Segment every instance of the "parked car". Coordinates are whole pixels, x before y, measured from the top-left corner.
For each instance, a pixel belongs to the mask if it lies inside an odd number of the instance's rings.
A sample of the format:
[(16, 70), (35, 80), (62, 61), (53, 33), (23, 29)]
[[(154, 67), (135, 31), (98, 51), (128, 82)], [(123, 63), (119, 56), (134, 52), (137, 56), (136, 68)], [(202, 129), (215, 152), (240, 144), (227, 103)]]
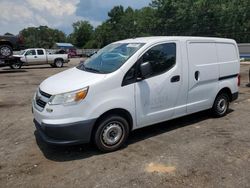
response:
[(76, 51), (76, 49), (75, 48), (71, 48), (69, 49), (60, 49), (56, 51), (56, 54), (68, 54), (68, 57), (71, 58), (78, 57)]
[(77, 52), (78, 51), (74, 48), (70, 48), (69, 50), (68, 48), (68, 54), (70, 58), (78, 57)]
[(68, 63), (69, 61), (68, 55), (66, 54), (53, 54), (47, 53), (45, 49), (41, 48), (30, 48), (32, 49), (27, 49), (23, 51), (20, 55), (13, 55), (16, 57), (20, 57), (20, 59), (23, 63), (23, 65), (36, 65), (49, 64), (53, 67), (63, 67), (64, 63)]
[(67, 51), (63, 49), (60, 49), (56, 51), (55, 54), (67, 54)]
[(48, 144), (74, 144), (85, 143), (93, 140), (99, 149), (106, 152), (117, 150), (123, 145), (131, 131), (147, 126), (204, 110), (210, 109), (216, 117), (221, 117), (226, 115), (229, 108), (229, 103), (238, 98), (238, 89), (240, 68), (238, 47), (235, 41), (230, 39), (195, 37), (147, 37), (119, 41), (106, 46), (77, 67), (65, 71), (50, 77), (41, 83), (34, 96), (32, 104), (35, 125), (40, 136)]
[(13, 54), (13, 50), (20, 50), (24, 48), (24, 40), (22, 36), (20, 35), (16, 36), (8, 35), (3, 35), (5, 36), (0, 36), (0, 57), (5, 58), (11, 56)]
[(19, 57), (9, 56), (9, 57), (1, 59), (0, 60), (0, 67), (3, 67), (8, 66), (12, 68), (13, 69), (20, 69), (23, 63), (21, 62)]

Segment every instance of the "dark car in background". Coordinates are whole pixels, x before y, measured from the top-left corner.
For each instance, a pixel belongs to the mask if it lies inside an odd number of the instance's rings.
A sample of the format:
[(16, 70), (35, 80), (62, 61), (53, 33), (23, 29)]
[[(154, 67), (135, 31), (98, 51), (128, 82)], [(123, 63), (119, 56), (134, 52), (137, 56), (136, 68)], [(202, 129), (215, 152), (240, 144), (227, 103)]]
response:
[(11, 56), (13, 54), (13, 50), (17, 50), (18, 51), (23, 49), (24, 47), (24, 40), (22, 36), (20, 35), (15, 36), (11, 35), (0, 35), (0, 57), (6, 58), (7, 57)]

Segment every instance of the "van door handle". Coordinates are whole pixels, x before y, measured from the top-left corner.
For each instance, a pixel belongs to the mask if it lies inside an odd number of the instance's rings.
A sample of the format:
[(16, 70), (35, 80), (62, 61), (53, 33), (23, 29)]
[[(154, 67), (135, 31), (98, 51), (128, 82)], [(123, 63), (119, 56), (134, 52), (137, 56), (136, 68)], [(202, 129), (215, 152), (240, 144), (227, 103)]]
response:
[(171, 79), (171, 82), (176, 82), (180, 81), (180, 75), (175, 75), (177, 76), (173, 76)]
[(196, 81), (200, 80), (199, 79), (200, 72), (199, 71), (195, 71), (195, 72), (194, 76)]
[(34, 56), (34, 58), (37, 58), (37, 56)]

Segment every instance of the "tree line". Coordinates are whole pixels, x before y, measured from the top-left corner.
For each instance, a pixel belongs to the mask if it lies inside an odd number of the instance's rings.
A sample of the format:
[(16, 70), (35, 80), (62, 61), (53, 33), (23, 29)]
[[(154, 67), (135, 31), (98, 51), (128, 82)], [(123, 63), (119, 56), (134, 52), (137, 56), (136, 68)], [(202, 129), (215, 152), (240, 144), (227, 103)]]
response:
[(149, 6), (139, 9), (134, 9), (130, 7), (126, 8), (122, 6), (114, 6), (108, 13), (108, 19), (95, 28), (87, 21), (78, 21), (73, 24), (73, 32), (67, 36), (63, 32), (56, 29), (51, 29), (46, 26), (34, 27), (30, 27), (22, 30), (21, 33), (24, 36), (27, 47), (37, 47), (52, 48), (55, 42), (70, 42), (78, 48), (100, 48), (114, 41), (129, 38), (147, 36), (208, 36), (234, 38), (238, 43), (245, 42), (250, 42), (250, 0), (161, 0), (152, 0)]

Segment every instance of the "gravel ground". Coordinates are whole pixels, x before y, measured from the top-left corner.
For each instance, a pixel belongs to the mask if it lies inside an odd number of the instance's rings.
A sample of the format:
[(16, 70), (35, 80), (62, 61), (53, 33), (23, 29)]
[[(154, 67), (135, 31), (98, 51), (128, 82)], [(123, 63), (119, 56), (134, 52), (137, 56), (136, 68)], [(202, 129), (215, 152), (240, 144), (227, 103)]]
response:
[(13, 71), (6, 67), (0, 69), (0, 178), (0, 187), (109, 187), (233, 187), (250, 187), (250, 87), (246, 87), (248, 80), (248, 71), (250, 67), (248, 64), (241, 65), (241, 72), (242, 80), (239, 99), (231, 104), (230, 113), (225, 117), (218, 119), (212, 118), (207, 111), (191, 115), (138, 130), (131, 134), (125, 147), (118, 151), (106, 154), (100, 153), (92, 144), (67, 147), (50, 147), (43, 143), (36, 135), (31, 112), (31, 99), (40, 82), (47, 77), (77, 64), (80, 59), (74, 59), (66, 67), (59, 69), (48, 66), (24, 67), (20, 70)]

